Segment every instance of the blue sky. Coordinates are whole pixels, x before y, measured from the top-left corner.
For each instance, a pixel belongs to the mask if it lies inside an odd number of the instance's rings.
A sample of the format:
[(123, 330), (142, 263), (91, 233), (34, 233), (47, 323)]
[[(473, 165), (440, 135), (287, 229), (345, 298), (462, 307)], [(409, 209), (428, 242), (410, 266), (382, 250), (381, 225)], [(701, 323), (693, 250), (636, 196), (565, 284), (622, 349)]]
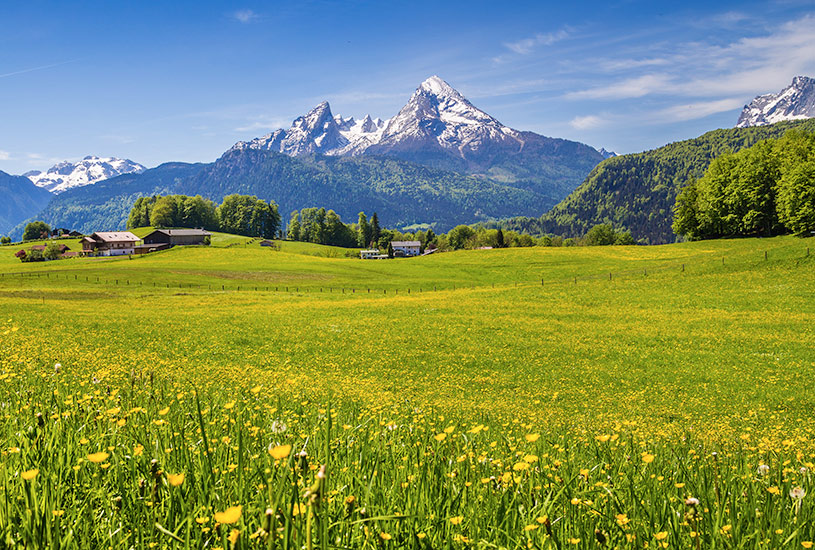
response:
[(815, 1), (661, 3), (652, 1), (554, 2), (297, 1), (293, 2), (6, 2), (0, 6), (0, 170), (16, 174), (91, 155), (126, 157), (151, 167), (170, 160), (211, 162), (234, 143), (283, 127), (321, 101), (328, 100), (337, 115), (392, 117), (424, 78), (437, 73), (479, 107), (513, 128), (572, 139), (624, 153), (645, 150), (721, 127), (733, 127), (742, 106), (758, 94), (779, 91), (797, 74), (815, 76)]

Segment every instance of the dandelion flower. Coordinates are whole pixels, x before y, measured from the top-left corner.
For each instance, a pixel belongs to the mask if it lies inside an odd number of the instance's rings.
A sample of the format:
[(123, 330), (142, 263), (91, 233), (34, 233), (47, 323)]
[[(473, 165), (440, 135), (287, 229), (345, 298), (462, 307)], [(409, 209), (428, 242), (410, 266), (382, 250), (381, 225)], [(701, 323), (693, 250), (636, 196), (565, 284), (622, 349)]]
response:
[(278, 460), (286, 458), (290, 455), (292, 447), (291, 445), (280, 445), (274, 447), (269, 450), (269, 454), (275, 459)]
[(106, 452), (101, 452), (93, 453), (86, 456), (87, 460), (93, 463), (101, 463), (108, 459), (110, 455)]
[(649, 464), (653, 462), (655, 457), (654, 455), (646, 452), (642, 454), (642, 459), (644, 463)]
[(232, 530), (228, 538), (228, 539), (232, 545), (234, 547), (240, 535), (240, 531), (237, 529), (232, 529)]
[(239, 506), (228, 507), (225, 511), (221, 512), (215, 512), (214, 517), (215, 521), (222, 524), (232, 524), (237, 523), (241, 516), (242, 512), (242, 506), (238, 505)]
[(185, 477), (184, 472), (176, 474), (167, 474), (168, 483), (172, 486), (179, 486), (184, 483)]
[(540, 434), (536, 433), (532, 434), (529, 434), (525, 435), (525, 440), (528, 442), (532, 443), (536, 442), (540, 438)]
[(32, 470), (28, 470), (21, 473), (21, 477), (25, 480), (28, 481), (32, 480), (38, 475), (39, 471), (38, 469), (30, 469)]
[(380, 535), (381, 539), (385, 541), (388, 541), (392, 539), (392, 537), (390, 534), (385, 532), (381, 532)]
[(456, 516), (450, 518), (450, 523), (454, 525), (460, 525), (464, 519), (463, 516)]
[(446, 439), (447, 435), (448, 434), (443, 432), (434, 436), (435, 440), (439, 442), (440, 442)]

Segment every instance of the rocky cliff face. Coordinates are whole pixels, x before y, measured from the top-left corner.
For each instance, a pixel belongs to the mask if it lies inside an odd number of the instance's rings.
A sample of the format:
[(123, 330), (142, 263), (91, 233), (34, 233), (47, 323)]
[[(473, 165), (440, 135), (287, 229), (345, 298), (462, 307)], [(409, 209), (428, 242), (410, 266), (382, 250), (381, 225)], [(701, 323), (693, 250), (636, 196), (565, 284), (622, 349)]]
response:
[(815, 79), (803, 76), (796, 76), (790, 85), (777, 94), (768, 94), (756, 97), (750, 104), (745, 106), (737, 122), (736, 127), (760, 126), (784, 121), (797, 120), (815, 117)]

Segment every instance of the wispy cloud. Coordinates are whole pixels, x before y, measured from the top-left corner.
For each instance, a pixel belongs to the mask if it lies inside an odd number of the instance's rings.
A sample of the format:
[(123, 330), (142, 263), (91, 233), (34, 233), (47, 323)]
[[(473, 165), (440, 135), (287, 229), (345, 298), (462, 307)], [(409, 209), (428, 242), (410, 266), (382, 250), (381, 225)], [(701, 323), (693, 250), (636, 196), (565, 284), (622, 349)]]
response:
[(569, 99), (625, 99), (642, 97), (658, 91), (665, 91), (673, 79), (670, 76), (662, 74), (647, 74), (642, 76), (623, 80), (618, 82), (607, 85), (579, 91), (567, 93), (565, 97)]
[(504, 44), (510, 50), (518, 54), (525, 55), (533, 52), (538, 46), (548, 46), (553, 44), (568, 37), (570, 33), (565, 28), (552, 33), (539, 33), (532, 37)]
[(232, 18), (241, 23), (246, 24), (250, 23), (258, 19), (259, 15), (250, 9), (243, 9), (236, 11), (232, 14)]
[(654, 58), (630, 59), (614, 59), (599, 61), (598, 67), (605, 71), (610, 72), (623, 71), (623, 72), (645, 67), (664, 66), (670, 64), (671, 60), (665, 57), (658, 57)]
[(514, 56), (526, 56), (531, 54), (541, 47), (546, 46), (550, 46), (569, 37), (572, 31), (567, 26), (557, 31), (546, 33), (539, 33), (531, 37), (524, 38), (513, 42), (505, 42), (504, 46), (509, 52), (492, 58), (493, 63), (497, 64), (501, 64), (507, 61)]
[(11, 72), (3, 74), (0, 74), (0, 78), (4, 78), (27, 73), (43, 70), (60, 66), (79, 61), (80, 59), (71, 60), (29, 68), (24, 69)]
[(734, 110), (742, 107), (744, 103), (743, 98), (730, 98), (677, 105), (658, 111), (655, 115), (654, 122), (679, 122), (703, 118), (715, 114)]
[(606, 119), (596, 115), (588, 115), (584, 116), (578, 116), (573, 118), (569, 123), (570, 126), (579, 130), (585, 130), (597, 128), (603, 126), (607, 123)]
[(11, 160), (12, 158), (11, 153), (10, 153), (6, 151), (0, 150), (0, 160)]
[(264, 133), (268, 133), (277, 129), (291, 126), (291, 121), (287, 121), (283, 119), (266, 117), (261, 116), (254, 120), (250, 120), (240, 126), (234, 128), (234, 132), (244, 133), (251, 132)]

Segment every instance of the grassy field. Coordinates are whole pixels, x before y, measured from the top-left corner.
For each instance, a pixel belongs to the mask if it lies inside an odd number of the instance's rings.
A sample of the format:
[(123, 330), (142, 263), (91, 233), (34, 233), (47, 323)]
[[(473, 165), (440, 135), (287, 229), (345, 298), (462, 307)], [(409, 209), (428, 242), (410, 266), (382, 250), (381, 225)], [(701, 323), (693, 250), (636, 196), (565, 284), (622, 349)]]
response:
[(814, 239), (781, 238), (706, 242), (654, 247), (541, 248), (459, 252), (391, 261), (347, 260), (344, 250), (286, 242), (278, 252), (241, 237), (215, 235), (212, 248), (180, 248), (132, 259), (75, 259), (24, 265), (12, 256), (19, 247), (0, 247), (0, 432), (3, 437), (0, 504), (0, 534), (7, 546), (86, 548), (594, 548), (599, 547), (808, 548), (815, 539), (812, 475), (815, 447), (815, 375), (815, 260), (806, 254)]

